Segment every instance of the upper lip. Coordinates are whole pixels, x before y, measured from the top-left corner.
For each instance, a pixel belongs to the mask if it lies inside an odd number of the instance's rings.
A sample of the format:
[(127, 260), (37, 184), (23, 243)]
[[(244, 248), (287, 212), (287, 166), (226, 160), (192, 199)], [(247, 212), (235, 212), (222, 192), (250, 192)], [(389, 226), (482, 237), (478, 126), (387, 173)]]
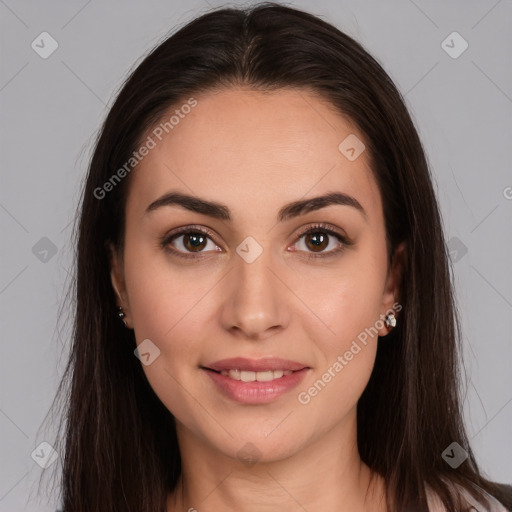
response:
[(251, 359), (240, 357), (232, 358), (220, 360), (203, 366), (205, 368), (217, 371), (228, 370), (254, 371), (256, 372), (270, 370), (290, 370), (295, 371), (307, 368), (307, 365), (297, 362), (280, 358), (270, 357), (258, 359)]

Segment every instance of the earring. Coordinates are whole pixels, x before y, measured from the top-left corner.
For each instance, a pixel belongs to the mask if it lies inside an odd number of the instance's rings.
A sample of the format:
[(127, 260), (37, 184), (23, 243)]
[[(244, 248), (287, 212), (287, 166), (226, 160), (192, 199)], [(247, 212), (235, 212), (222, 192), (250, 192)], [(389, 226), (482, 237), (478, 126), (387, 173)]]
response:
[(126, 328), (127, 326), (126, 321), (124, 319), (126, 315), (123, 311), (123, 309), (122, 307), (118, 307), (118, 314), (117, 312), (118, 317), (122, 320), (125, 326)]
[(385, 323), (387, 327), (395, 327), (396, 325), (396, 318), (394, 314), (392, 313), (385, 315)]

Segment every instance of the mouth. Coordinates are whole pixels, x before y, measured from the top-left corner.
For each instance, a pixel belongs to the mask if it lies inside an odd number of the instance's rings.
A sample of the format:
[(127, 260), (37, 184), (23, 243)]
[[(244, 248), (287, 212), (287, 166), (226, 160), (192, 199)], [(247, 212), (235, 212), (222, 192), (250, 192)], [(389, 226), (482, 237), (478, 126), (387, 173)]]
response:
[(206, 368), (216, 371), (231, 370), (252, 371), (257, 372), (261, 371), (280, 370), (286, 371), (289, 370), (293, 371), (300, 370), (308, 366), (306, 365), (295, 361), (274, 357), (266, 357), (258, 359), (252, 359), (241, 357), (234, 357), (236, 358), (223, 359), (203, 365)]
[(214, 362), (200, 367), (208, 374), (218, 389), (226, 396), (240, 403), (251, 404), (261, 404), (270, 402), (294, 388), (302, 381), (310, 367), (304, 364), (279, 358), (250, 359), (242, 358), (233, 358)]
[(204, 368), (205, 370), (209, 370), (228, 377), (234, 380), (246, 382), (267, 382), (279, 379), (295, 372), (291, 370), (271, 370), (271, 369), (263, 371), (250, 371), (238, 369), (234, 369), (217, 371), (209, 368)]

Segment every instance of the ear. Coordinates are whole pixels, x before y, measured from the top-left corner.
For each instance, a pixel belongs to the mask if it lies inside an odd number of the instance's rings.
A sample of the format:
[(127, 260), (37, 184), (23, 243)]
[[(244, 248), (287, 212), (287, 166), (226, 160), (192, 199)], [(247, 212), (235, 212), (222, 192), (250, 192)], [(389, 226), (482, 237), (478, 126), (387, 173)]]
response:
[(111, 242), (107, 242), (106, 245), (109, 256), (111, 282), (116, 295), (117, 305), (123, 307), (125, 314), (128, 314), (127, 310), (129, 305), (124, 276), (124, 267), (122, 255), (117, 250)]
[[(398, 302), (401, 295), (402, 276), (406, 265), (406, 243), (402, 241), (395, 249), (392, 259), (391, 264), (389, 268), (382, 300), (380, 317), (383, 321), (388, 313), (394, 313), (395, 317), (398, 317), (398, 312), (402, 309), (402, 305)], [(379, 330), (379, 336), (385, 336), (391, 331), (392, 327), (385, 326)]]

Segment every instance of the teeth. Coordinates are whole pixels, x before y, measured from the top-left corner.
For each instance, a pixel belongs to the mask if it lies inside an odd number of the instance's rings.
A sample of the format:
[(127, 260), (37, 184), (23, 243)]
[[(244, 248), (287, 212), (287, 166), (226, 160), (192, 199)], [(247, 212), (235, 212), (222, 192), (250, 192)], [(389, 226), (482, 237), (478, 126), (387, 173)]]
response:
[(241, 371), (240, 374), (240, 380), (246, 382), (251, 382), (256, 380), (256, 372), (246, 371)]
[(265, 382), (280, 378), (287, 375), (289, 375), (293, 372), (290, 370), (272, 370), (256, 372), (252, 371), (244, 371), (236, 369), (234, 370), (225, 370), (221, 371), (221, 374), (229, 377), (235, 380), (240, 380), (244, 382), (252, 382), (256, 381), (261, 382)]

